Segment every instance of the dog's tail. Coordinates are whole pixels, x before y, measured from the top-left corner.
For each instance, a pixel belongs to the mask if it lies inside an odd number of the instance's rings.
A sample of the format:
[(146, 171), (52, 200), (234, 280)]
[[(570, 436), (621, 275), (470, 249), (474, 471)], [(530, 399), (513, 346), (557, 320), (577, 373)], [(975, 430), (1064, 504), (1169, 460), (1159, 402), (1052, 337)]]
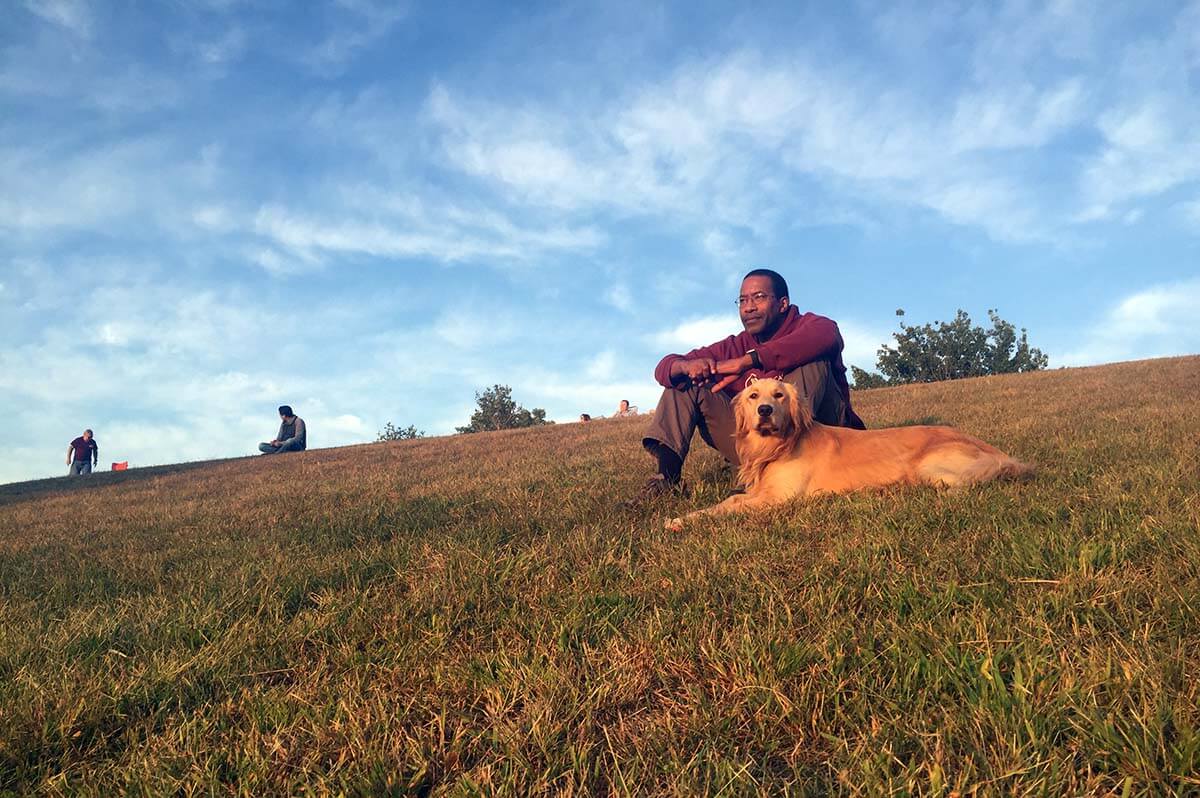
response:
[(997, 475), (998, 478), (1017, 480), (1028, 480), (1033, 478), (1036, 474), (1036, 470), (1035, 466), (1014, 459), (1010, 457), (1004, 462), (1000, 464)]
[(1034, 467), (1010, 457), (998, 450), (981, 450), (974, 446), (966, 447), (957, 446), (940, 449), (934, 456), (926, 457), (921, 463), (918, 471), (920, 480), (926, 483), (950, 488), (981, 483), (996, 479), (1029, 479), (1034, 473)]
[(1006, 455), (999, 458), (981, 457), (964, 472), (963, 481), (967, 483), (979, 483), (995, 479), (1018, 480), (1029, 480), (1035, 475), (1035, 469), (1032, 465), (1024, 463)]

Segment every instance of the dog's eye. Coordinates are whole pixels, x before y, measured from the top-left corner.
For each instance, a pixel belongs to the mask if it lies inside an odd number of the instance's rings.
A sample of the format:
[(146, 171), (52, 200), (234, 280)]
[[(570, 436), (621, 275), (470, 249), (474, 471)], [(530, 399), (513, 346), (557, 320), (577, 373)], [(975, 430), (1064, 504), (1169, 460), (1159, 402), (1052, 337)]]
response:
[(782, 399), (785, 395), (781, 392), (778, 392), (774, 394), (774, 398), (778, 399)]
[(755, 393), (753, 393), (749, 395), (749, 399), (753, 400), (758, 398), (758, 395)]

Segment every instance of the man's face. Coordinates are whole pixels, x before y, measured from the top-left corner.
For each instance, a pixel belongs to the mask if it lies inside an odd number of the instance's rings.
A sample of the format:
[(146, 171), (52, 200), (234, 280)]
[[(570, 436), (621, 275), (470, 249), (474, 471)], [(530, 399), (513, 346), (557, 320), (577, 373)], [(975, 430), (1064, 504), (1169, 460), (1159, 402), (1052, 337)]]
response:
[(619, 408), (622, 412), (628, 410), (629, 404), (627, 401), (623, 400), (620, 403)]
[(739, 312), (745, 330), (755, 336), (769, 335), (774, 333), (789, 305), (788, 298), (775, 296), (775, 292), (770, 278), (762, 276), (755, 276), (744, 279), (739, 294)]
[(82, 436), (82, 438), (86, 441), (91, 440), (93, 434), (89, 431), (85, 431)]

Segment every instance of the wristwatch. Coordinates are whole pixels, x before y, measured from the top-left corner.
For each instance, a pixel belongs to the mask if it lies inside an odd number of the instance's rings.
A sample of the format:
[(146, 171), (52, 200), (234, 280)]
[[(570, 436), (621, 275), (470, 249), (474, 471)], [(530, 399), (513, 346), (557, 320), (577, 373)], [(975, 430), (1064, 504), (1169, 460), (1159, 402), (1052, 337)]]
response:
[(747, 352), (751, 359), (753, 367), (757, 369), (762, 369), (763, 365), (756, 349), (749, 349)]

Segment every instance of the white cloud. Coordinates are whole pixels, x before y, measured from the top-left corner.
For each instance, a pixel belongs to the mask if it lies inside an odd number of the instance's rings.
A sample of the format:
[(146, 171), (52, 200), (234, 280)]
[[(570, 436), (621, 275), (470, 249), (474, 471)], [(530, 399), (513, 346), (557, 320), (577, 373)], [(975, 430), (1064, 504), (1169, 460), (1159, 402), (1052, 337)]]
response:
[(233, 27), (226, 31), (218, 38), (200, 43), (196, 46), (199, 57), (205, 63), (212, 65), (221, 65), (239, 59), (246, 49), (248, 38), (247, 32), (242, 27)]
[(592, 359), (588, 364), (585, 370), (588, 377), (594, 380), (606, 380), (612, 378), (615, 372), (617, 363), (617, 357), (615, 351), (608, 349), (601, 352)]
[[(624, 213), (669, 213), (741, 227), (762, 234), (781, 218), (821, 223), (811, 204), (798, 205), (789, 181), (812, 178), (857, 201), (899, 203), (929, 208), (955, 223), (979, 226), (1000, 239), (1030, 240), (1047, 235), (1036, 192), (1010, 176), (1011, 164), (991, 164), (986, 158), (995, 150), (1028, 151), (1042, 146), (1082, 122), (1085, 91), (1078, 80), (1010, 87), (1002, 92), (982, 88), (947, 109), (918, 102), (918, 98), (846, 77), (830, 65), (811, 66), (797, 60), (771, 59), (748, 50), (717, 61), (685, 64), (668, 80), (647, 85), (586, 117), (569, 116), (548, 108), (514, 108), (456, 98), (446, 86), (434, 86), (426, 105), (430, 121), (441, 130), (447, 162), (464, 173), (498, 184), (530, 203), (566, 211), (608, 207)], [(702, 237), (702, 245), (717, 259), (741, 255), (726, 231), (711, 227)]]
[(393, 0), (336, 0), (337, 7), (321, 27), (324, 37), (320, 42), (302, 51), (302, 60), (316, 72), (327, 75), (340, 73), (357, 54), (377, 43), (408, 15), (407, 4)]
[(591, 227), (554, 226), (540, 229), (522, 228), (495, 212), (485, 211), (475, 216), (456, 208), (422, 209), (417, 213), (405, 216), (368, 218), (354, 217), (331, 221), (324, 217), (269, 205), (259, 209), (253, 224), (254, 232), (305, 258), (320, 258), (321, 253), (356, 253), (379, 257), (402, 258), (429, 258), (449, 262), (487, 258), (498, 258), (515, 261), (528, 260), (550, 251), (587, 251), (600, 245), (603, 235)]
[(731, 314), (707, 316), (687, 320), (672, 328), (660, 331), (651, 335), (650, 340), (654, 346), (662, 350), (684, 352), (719, 341), (742, 330), (742, 326), (737, 316)]
[(273, 276), (284, 278), (294, 275), (304, 273), (321, 267), (322, 261), (316, 254), (308, 250), (291, 250), (286, 254), (281, 253), (277, 250), (269, 247), (253, 248), (249, 253), (250, 260)]
[(26, 9), (47, 21), (64, 27), (80, 37), (87, 38), (91, 36), (92, 17), (87, 3), (83, 0), (24, 0)]
[(467, 313), (460, 311), (442, 314), (433, 325), (433, 335), (460, 350), (475, 350), (494, 346), (512, 337), (517, 332), (516, 327), (511, 320), (488, 312), (485, 307), (478, 312)]
[(196, 226), (206, 230), (218, 232), (230, 230), (234, 225), (234, 217), (229, 208), (218, 205), (207, 205), (197, 208), (192, 215), (192, 221)]
[(616, 281), (611, 284), (605, 294), (605, 301), (615, 308), (623, 312), (628, 313), (633, 310), (633, 297), (627, 284), (622, 281)]
[(1185, 221), (1200, 228), (1200, 199), (1179, 203), (1176, 208), (1180, 213)]
[(1155, 285), (1124, 298), (1108, 311), (1105, 317), (1085, 331), (1079, 344), (1056, 360), (1063, 365), (1076, 366), (1150, 357), (1200, 353), (1200, 328), (1195, 321), (1200, 315), (1200, 278), (1176, 283)]
[(854, 365), (869, 371), (875, 371), (878, 350), (882, 345), (893, 343), (890, 332), (870, 325), (865, 325), (852, 320), (839, 320), (838, 325), (844, 341), (843, 361), (847, 368)]
[(331, 418), (316, 416), (305, 423), (314, 423), (315, 427), (329, 432), (337, 432), (346, 433), (353, 436), (368, 436), (370, 431), (366, 423), (356, 415), (350, 414), (342, 414)]
[(704, 249), (715, 261), (724, 262), (745, 262), (747, 253), (745, 248), (737, 244), (728, 232), (717, 229), (711, 229), (704, 233), (701, 242)]

